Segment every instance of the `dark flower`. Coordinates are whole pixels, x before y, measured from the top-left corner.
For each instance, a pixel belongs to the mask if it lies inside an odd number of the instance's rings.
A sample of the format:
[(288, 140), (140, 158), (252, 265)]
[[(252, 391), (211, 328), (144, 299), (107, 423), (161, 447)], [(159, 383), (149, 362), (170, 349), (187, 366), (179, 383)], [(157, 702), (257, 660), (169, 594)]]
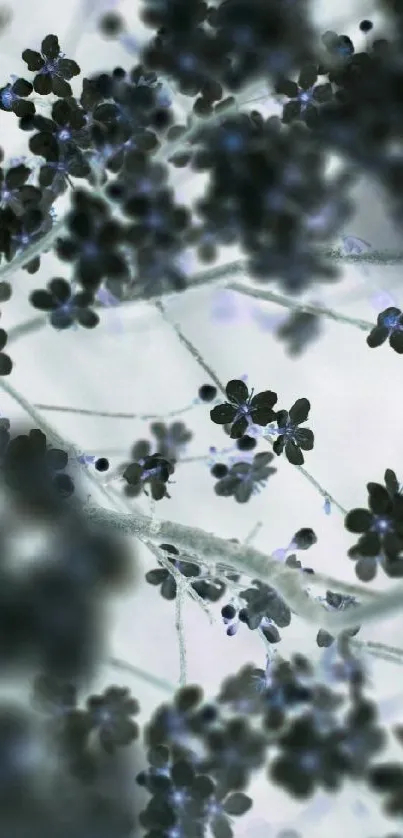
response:
[(56, 244), (57, 254), (61, 260), (75, 263), (75, 271), (77, 279), (87, 290), (98, 290), (103, 278), (114, 279), (129, 279), (129, 269), (125, 258), (119, 250), (124, 238), (122, 224), (111, 216), (111, 212), (106, 201), (82, 189), (76, 189), (73, 194), (73, 206), (67, 217), (67, 236), (58, 238)]
[(132, 496), (138, 496), (144, 488), (145, 483), (149, 483), (151, 490), (151, 494), (154, 500), (160, 500), (164, 497), (170, 497), (168, 493), (165, 485), (174, 471), (174, 464), (163, 457), (158, 453), (146, 457), (138, 462), (130, 463), (124, 471), (123, 476), (129, 485), (128, 493)]
[(17, 217), (21, 217), (27, 209), (34, 206), (39, 207), (42, 197), (41, 190), (29, 184), (28, 181), (32, 174), (32, 169), (23, 164), (19, 164), (6, 169), (0, 168), (0, 198), (2, 207), (10, 207)]
[(226, 705), (234, 712), (239, 713), (247, 712), (249, 716), (262, 713), (265, 707), (263, 694), (268, 684), (266, 673), (261, 669), (257, 668), (250, 664), (247, 664), (240, 669), (238, 673), (229, 676), (222, 681), (217, 699), (219, 703)]
[(172, 461), (179, 459), (184, 446), (191, 440), (193, 435), (191, 431), (187, 428), (183, 422), (175, 421), (169, 425), (162, 422), (154, 422), (150, 424), (150, 429), (156, 440), (156, 446), (159, 453), (162, 457)]
[(250, 396), (246, 384), (241, 380), (230, 380), (225, 388), (228, 402), (213, 408), (210, 412), (210, 417), (214, 423), (223, 425), (228, 423), (232, 424), (230, 438), (237, 439), (244, 435), (250, 422), (263, 426), (274, 420), (276, 415), (272, 409), (277, 400), (277, 394), (271, 391), (265, 391), (253, 396), (253, 390)]
[(271, 763), (269, 771), (271, 780), (285, 788), (290, 794), (298, 799), (304, 799), (312, 796), (316, 789), (321, 786), (328, 791), (335, 791), (340, 788), (344, 774), (348, 771), (349, 761), (342, 748), (342, 730), (334, 729), (325, 734), (318, 731), (315, 719), (311, 714), (307, 713), (293, 721), (285, 733), (280, 736), (278, 742), (281, 752)]
[(368, 335), (366, 341), (370, 348), (374, 348), (382, 345), (389, 337), (389, 344), (398, 354), (403, 354), (403, 315), (400, 309), (393, 307), (389, 307), (379, 314), (377, 320), (377, 324)]
[(401, 763), (396, 761), (379, 764), (371, 767), (368, 773), (367, 781), (370, 788), (374, 791), (382, 795), (384, 799), (384, 804), (383, 808), (386, 815), (402, 817), (403, 811), (403, 767)]
[(94, 301), (94, 295), (87, 291), (82, 291), (72, 294), (71, 284), (62, 278), (58, 277), (52, 279), (48, 284), (48, 290), (34, 290), (31, 294), (29, 299), (33, 307), (43, 311), (50, 312), (50, 323), (56, 329), (61, 330), (71, 327), (76, 321), (85, 328), (94, 328), (99, 322), (99, 316), (89, 308)]
[(4, 87), (0, 88), (0, 109), (6, 111), (11, 111), (18, 117), (34, 116), (35, 112), (35, 107), (33, 102), (26, 100), (33, 90), (33, 85), (24, 79), (18, 78), (13, 84), (9, 83)]
[(205, 741), (206, 755), (201, 764), (203, 772), (213, 775), (221, 786), (228, 789), (244, 789), (251, 773), (262, 766), (265, 758), (266, 744), (264, 737), (260, 731), (255, 731), (245, 716), (235, 716), (227, 721), (218, 729), (213, 729), (208, 732)]
[(304, 464), (304, 457), (301, 450), (312, 450), (314, 443), (314, 437), (313, 432), (309, 429), (302, 429), (297, 426), (306, 421), (310, 410), (310, 403), (305, 397), (297, 400), (288, 412), (284, 410), (277, 412), (276, 417), (278, 428), (278, 436), (273, 445), (274, 452), (279, 456), (285, 450), (286, 457), (291, 464), (300, 465)]
[(242, 462), (235, 463), (225, 475), (218, 480), (214, 487), (214, 491), (218, 496), (225, 497), (234, 496), (235, 500), (240, 503), (244, 503), (248, 501), (252, 495), (265, 485), (265, 483), (270, 476), (276, 472), (276, 469), (268, 466), (274, 456), (269, 452), (263, 452), (255, 455), (252, 463)]
[(316, 84), (318, 76), (318, 68), (310, 64), (304, 66), (300, 72), (297, 82), (291, 81), (284, 79), (277, 83), (276, 88), (277, 93), (287, 96), (291, 100), (284, 105), (283, 112), (282, 121), (286, 123), (290, 122), (296, 119), (304, 119), (306, 114), (308, 117), (312, 111), (316, 111), (317, 107), (321, 104), (330, 101), (333, 94), (331, 83)]
[(36, 73), (33, 83), (34, 90), (41, 95), (46, 95), (52, 93), (61, 98), (72, 95), (72, 90), (68, 80), (80, 74), (81, 70), (77, 63), (70, 59), (66, 59), (61, 52), (57, 35), (48, 35), (43, 40), (41, 46), (41, 53), (28, 49), (24, 50), (22, 57), (29, 70)]
[(92, 727), (98, 730), (100, 741), (105, 751), (112, 754), (117, 747), (130, 744), (139, 734), (139, 727), (130, 717), (138, 713), (140, 708), (136, 699), (132, 698), (128, 688), (122, 688), (115, 686), (109, 686), (102, 695), (92, 695), (87, 701), (87, 709)]
[(365, 775), (375, 754), (383, 749), (386, 743), (386, 731), (380, 726), (377, 707), (375, 703), (361, 696), (356, 699), (344, 718), (344, 744), (343, 748), (350, 761), (349, 770), (352, 774), (358, 777)]
[(199, 685), (188, 685), (177, 691), (172, 703), (164, 703), (157, 708), (146, 727), (144, 733), (144, 740), (147, 745), (152, 747), (163, 745), (175, 746), (176, 750), (192, 756), (193, 752), (189, 747), (192, 736), (204, 737), (212, 725), (216, 724), (219, 719), (218, 707), (213, 703), (203, 704), (203, 691)]
[(62, 474), (68, 463), (68, 456), (66, 452), (53, 448), (48, 448), (46, 437), (40, 430), (34, 429), (27, 435), (18, 435), (11, 440), (4, 454), (3, 471), (6, 483), (10, 488), (22, 492), (36, 500), (44, 493), (48, 496), (52, 487), (58, 497), (69, 497), (74, 491), (74, 483), (68, 474)]
[(361, 534), (358, 542), (347, 552), (351, 559), (358, 559), (355, 570), (358, 577), (363, 581), (369, 581), (375, 576), (377, 567), (377, 558), (380, 554), (384, 559), (383, 566), (386, 573), (391, 576), (401, 575), (403, 571), (403, 563), (399, 561), (399, 555), (403, 548), (403, 497), (397, 492), (397, 483), (395, 473), (388, 469), (385, 473), (385, 486), (375, 483), (367, 483), (369, 509), (358, 508), (350, 511), (345, 518), (345, 527), (349, 532)]
[[(148, 583), (154, 585), (161, 585), (160, 593), (162, 597), (168, 600), (175, 600), (177, 592), (177, 583), (175, 579), (166, 568), (158, 568), (147, 572), (144, 577)], [(173, 545), (167, 544), (160, 544), (160, 548), (165, 550), (171, 555), (166, 558), (185, 578), (200, 576), (200, 569), (196, 564), (189, 562), (183, 562), (173, 556), (179, 556), (179, 552)]]
[[(247, 603), (246, 607), (241, 609), (239, 614), (241, 621), (246, 623), (251, 630), (254, 630), (260, 626), (263, 621), (271, 621), (281, 628), (287, 627), (291, 621), (291, 613), (289, 608), (276, 590), (257, 579), (253, 579), (252, 586), (240, 592), (239, 596)], [(263, 634), (265, 631), (265, 626), (263, 626)]]
[(297, 311), (291, 313), (283, 323), (278, 328), (276, 332), (276, 337), (285, 342), (288, 354), (292, 357), (298, 357), (305, 351), (309, 344), (319, 336), (321, 329), (321, 321), (319, 317), (310, 313)]
[[(322, 68), (326, 73), (326, 67), (329, 72), (329, 77), (331, 81), (336, 80), (338, 71), (349, 65), (351, 59), (355, 51), (354, 44), (348, 36), (344, 35), (337, 35), (335, 32), (328, 30), (321, 36), (321, 40), (325, 48), (327, 54), (324, 59), (324, 65)], [(334, 70), (334, 76), (332, 72)]]

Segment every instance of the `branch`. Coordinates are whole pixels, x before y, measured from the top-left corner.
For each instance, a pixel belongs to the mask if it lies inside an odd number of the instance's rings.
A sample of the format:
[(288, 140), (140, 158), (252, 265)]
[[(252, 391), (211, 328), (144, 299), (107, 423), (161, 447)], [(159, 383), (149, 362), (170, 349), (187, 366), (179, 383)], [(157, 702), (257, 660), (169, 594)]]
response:
[(42, 410), (77, 414), (87, 416), (93, 416), (109, 418), (136, 420), (162, 420), (184, 414), (192, 410), (195, 406), (194, 403), (183, 408), (176, 409), (162, 414), (140, 414), (120, 412), (99, 411), (80, 408), (75, 408), (67, 406), (59, 406), (35, 403), (34, 407)]
[[(168, 521), (151, 518), (139, 512), (134, 515), (119, 514), (105, 509), (86, 506), (85, 511), (90, 520), (120, 533), (154, 541), (162, 541), (173, 544), (185, 552), (189, 551), (198, 557), (198, 561), (215, 568), (216, 562), (228, 564), (231, 568), (252, 578), (258, 578), (274, 587), (293, 611), (302, 618), (334, 634), (398, 609), (402, 601), (402, 590), (396, 595), (382, 595), (371, 593), (371, 602), (340, 613), (330, 614), (319, 604), (311, 599), (302, 586), (314, 581), (319, 583), (319, 578), (311, 577), (280, 563), (276, 558), (264, 554), (249, 546), (235, 544), (199, 529)], [(351, 590), (351, 586), (346, 585), (328, 577), (324, 577), (328, 585), (335, 591)], [(368, 596), (368, 592), (362, 588), (362, 594)]]
[(185, 634), (184, 630), (182, 608), (184, 601), (184, 590), (182, 585), (177, 592), (175, 608), (175, 625), (178, 639), (180, 662), (180, 670), (179, 683), (180, 687), (186, 686), (187, 674), (187, 664), (186, 653)]
[(282, 295), (262, 290), (235, 282), (231, 282), (225, 287), (231, 290), (244, 295), (250, 296), (256, 299), (275, 303), (290, 310), (324, 317), (332, 320), (336, 322), (354, 326), (363, 331), (370, 331), (374, 327), (374, 323), (351, 318), (324, 307), (307, 303), (297, 303), (294, 298), (290, 298)]
[(205, 361), (197, 349), (186, 337), (183, 333), (179, 325), (169, 317), (161, 300), (157, 300), (155, 303), (155, 308), (161, 313), (163, 318), (176, 333), (181, 344), (184, 345), (187, 350), (196, 361), (198, 364), (214, 382), (220, 391), (225, 395), (225, 390), (224, 386), (220, 381), (214, 371)]
[(116, 658), (111, 656), (106, 660), (105, 665), (120, 671), (126, 672), (133, 676), (137, 679), (149, 684), (154, 687), (171, 695), (176, 692), (176, 687), (171, 683), (152, 674), (119, 658)]

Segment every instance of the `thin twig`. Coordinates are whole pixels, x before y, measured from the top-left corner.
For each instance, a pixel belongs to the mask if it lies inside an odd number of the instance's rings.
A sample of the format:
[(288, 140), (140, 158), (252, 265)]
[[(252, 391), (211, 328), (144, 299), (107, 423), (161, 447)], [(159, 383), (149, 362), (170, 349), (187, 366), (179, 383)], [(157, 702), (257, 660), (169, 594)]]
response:
[(181, 329), (180, 326), (169, 317), (161, 300), (156, 300), (155, 305), (156, 309), (162, 314), (163, 318), (174, 330), (178, 337), (181, 344), (185, 346), (188, 351), (199, 365), (214, 382), (221, 392), (225, 393), (224, 385), (220, 381), (212, 368), (206, 363), (201, 355), (194, 345), (186, 338)]
[(254, 526), (247, 536), (244, 541), (244, 543), (246, 546), (251, 544), (255, 538), (256, 536), (263, 526), (263, 523), (259, 520)]
[(93, 417), (93, 416), (109, 418), (150, 421), (153, 420), (160, 420), (184, 414), (195, 408), (195, 403), (182, 408), (176, 409), (163, 414), (141, 414), (121, 412), (103, 411), (92, 410), (67, 406), (60, 406), (36, 403), (33, 406), (39, 409), (48, 411), (70, 413)]
[(152, 674), (147, 671), (142, 669), (119, 658), (109, 656), (105, 663), (109, 666), (117, 670), (129, 673), (137, 679), (149, 684), (160, 690), (172, 695), (176, 691), (176, 687), (171, 683)]
[(180, 670), (179, 683), (181, 687), (186, 686), (187, 676), (187, 669), (186, 646), (185, 635), (182, 609), (183, 611), (184, 594), (183, 587), (180, 587), (177, 592), (175, 607), (175, 624), (178, 640), (180, 664)]
[(324, 307), (307, 303), (298, 303), (295, 299), (282, 295), (268, 291), (259, 289), (236, 282), (230, 282), (225, 288), (263, 301), (269, 301), (291, 310), (299, 312), (306, 313), (331, 319), (336, 322), (351, 325), (363, 331), (371, 331), (375, 324), (349, 317)]

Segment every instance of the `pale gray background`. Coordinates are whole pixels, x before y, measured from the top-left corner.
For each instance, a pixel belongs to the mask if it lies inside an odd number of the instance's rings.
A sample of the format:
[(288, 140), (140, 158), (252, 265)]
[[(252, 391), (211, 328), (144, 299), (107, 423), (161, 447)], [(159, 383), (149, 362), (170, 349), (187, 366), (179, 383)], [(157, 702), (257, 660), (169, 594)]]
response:
[[(310, 427), (315, 431), (315, 449), (306, 455), (306, 468), (347, 508), (366, 504), (366, 481), (381, 481), (386, 467), (394, 468), (403, 481), (402, 389), (403, 359), (386, 347), (370, 351), (362, 331), (326, 321), (322, 338), (298, 360), (291, 360), (270, 333), (260, 330), (252, 318), (218, 326), (212, 318), (213, 290), (203, 290), (170, 300), (169, 311), (223, 381), (247, 373), (255, 390), (274, 389), (282, 406), (289, 407), (296, 398), (306, 395), (311, 403)], [(91, 334), (82, 330), (57, 333), (49, 327), (16, 343), (11, 351), (15, 366), (9, 381), (31, 402), (115, 411), (159, 413), (191, 404), (205, 376), (152, 305), (143, 304), (115, 314), (106, 311), (101, 326)], [(305, 555), (308, 565), (354, 582), (353, 567), (345, 555), (354, 538), (344, 531), (342, 518), (335, 508), (328, 518), (323, 511), (323, 500), (292, 466), (281, 458), (276, 464), (278, 471), (265, 490), (245, 506), (215, 496), (207, 465), (198, 463), (178, 469), (169, 499), (157, 504), (157, 516), (204, 528), (223, 537), (244, 539), (257, 521), (263, 522), (255, 545), (267, 552), (288, 544), (294, 532), (303, 525), (315, 528), (319, 543)], [(0, 85), (25, 69), (20, 56), (25, 47), (37, 48), (44, 35), (55, 31), (68, 55), (76, 57), (84, 71), (130, 65), (130, 54), (120, 46), (100, 38), (91, 22), (90, 8), (96, 8), (96, 1), (14, 0), (12, 21), (0, 40)], [(176, 683), (180, 673), (173, 604), (162, 601), (157, 591), (144, 583), (114, 607), (111, 652)], [(256, 803), (251, 815), (239, 820), (235, 834), (266, 838), (281, 824), (305, 826), (305, 834), (330, 837), (345, 828), (368, 837), (382, 834), (383, 827), (369, 808), (357, 816), (355, 790), (348, 790), (338, 802), (319, 794), (310, 806), (298, 807), (262, 779), (253, 786)], [(237, 637), (227, 638), (217, 610), (214, 628), (194, 604), (187, 602), (184, 615), (187, 641), (188, 679), (203, 684), (207, 694), (214, 695), (223, 677), (249, 660), (264, 666), (265, 650), (257, 635), (242, 627)], [(340, 284), (315, 288), (305, 296), (362, 319), (376, 318), (371, 298), (375, 290), (387, 290), (398, 304), (403, 302), (400, 286), (401, 268), (370, 268), (366, 277), (359, 268), (348, 267)], [(47, 420), (85, 451), (102, 454), (112, 449), (126, 450), (137, 439), (148, 435), (146, 422), (46, 413)], [(358, 188), (357, 213), (343, 232), (363, 238), (376, 247), (399, 248), (402, 239), (386, 219), (379, 191), (362, 182)], [(61, 272), (56, 260), (48, 254), (34, 278), (20, 271), (12, 279), (15, 295), (2, 312), (2, 325), (7, 329), (33, 315), (26, 298), (32, 288), (43, 287), (52, 276)], [(357, 39), (357, 21), (371, 15), (372, 2), (316, 2), (314, 12), (322, 29), (331, 26)], [(226, 446), (227, 438), (209, 421), (209, 408), (201, 405), (182, 417), (196, 433), (186, 455), (206, 454), (209, 445)], [(102, 684), (114, 679), (131, 687), (142, 703), (143, 721), (165, 696), (125, 674), (105, 670)], [(391, 665), (372, 662), (374, 688), (382, 698), (399, 695), (399, 672)], [(284, 635), (283, 650), (309, 650), (317, 631), (296, 619)], [(12, 115), (0, 113), (1, 144), (10, 156), (26, 153)], [(362, 636), (397, 643), (403, 626), (399, 617), (362, 632)], [(135, 20), (139, 2), (117, 4), (132, 22), (132, 34), (142, 35)], [(11, 417), (23, 415), (3, 393), (0, 398), (0, 413)], [(178, 174), (178, 193), (185, 200), (197, 186)], [(156, 566), (152, 555), (141, 553), (144, 569)], [(389, 718), (399, 718), (399, 699), (388, 710)], [(277, 307), (261, 303), (261, 311), (284, 315)], [(382, 578), (375, 584), (386, 589), (388, 583)], [(246, 310), (248, 299), (238, 301)]]

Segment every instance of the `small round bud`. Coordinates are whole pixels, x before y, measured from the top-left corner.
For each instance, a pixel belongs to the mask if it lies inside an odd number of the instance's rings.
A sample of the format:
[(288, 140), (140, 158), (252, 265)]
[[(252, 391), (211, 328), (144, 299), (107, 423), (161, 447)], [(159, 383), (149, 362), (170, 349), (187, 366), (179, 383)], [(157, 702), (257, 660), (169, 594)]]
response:
[(244, 436), (237, 440), (236, 444), (238, 449), (242, 451), (249, 451), (256, 447), (257, 443), (257, 440), (245, 434)]
[(108, 470), (109, 468), (109, 462), (107, 458), (103, 457), (96, 459), (95, 466), (96, 470), (100, 472), (104, 472)]
[(233, 605), (229, 604), (226, 605), (221, 608), (221, 614), (224, 620), (232, 620), (235, 616), (236, 614), (236, 610)]
[(204, 385), (199, 388), (198, 395), (201, 400), (205, 402), (211, 402), (215, 398), (217, 394), (217, 388), (211, 385)]
[(112, 38), (116, 37), (123, 31), (124, 27), (124, 21), (122, 17), (117, 12), (110, 11), (102, 16), (99, 22), (99, 27), (100, 31), (104, 36)]
[(370, 31), (373, 27), (373, 25), (372, 21), (365, 19), (360, 22), (359, 27), (362, 32), (366, 33)]
[(211, 469), (211, 474), (218, 479), (220, 479), (224, 477), (228, 474), (228, 469), (226, 465), (225, 464), (217, 463)]

